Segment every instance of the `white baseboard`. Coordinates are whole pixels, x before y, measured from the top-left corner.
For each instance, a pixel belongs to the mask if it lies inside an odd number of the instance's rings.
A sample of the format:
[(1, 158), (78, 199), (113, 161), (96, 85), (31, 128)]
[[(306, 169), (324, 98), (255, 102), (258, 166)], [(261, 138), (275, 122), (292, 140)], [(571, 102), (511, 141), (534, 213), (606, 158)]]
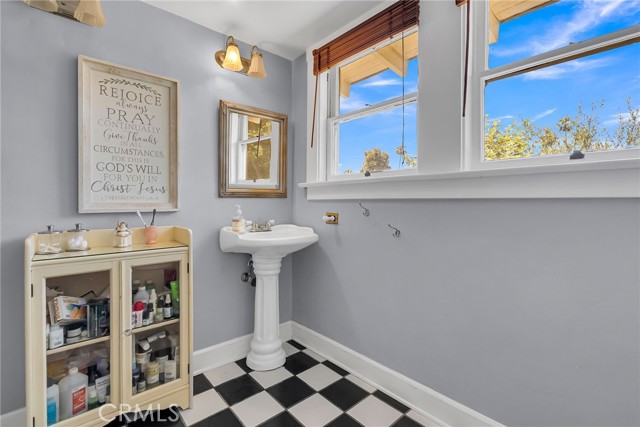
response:
[[(193, 371), (194, 375), (213, 369), (246, 357), (250, 349), (250, 344), (253, 334), (249, 334), (193, 352)], [(288, 321), (280, 324), (280, 338), (284, 341), (292, 339), (292, 321)]]
[[(427, 387), (360, 354), (337, 342), (293, 321), (288, 321), (280, 324), (280, 337), (284, 342), (293, 338), (310, 349), (370, 383), (399, 401), (411, 407), (436, 423), (445, 427), (504, 427), (503, 425)], [(207, 348), (195, 351), (193, 355), (193, 371), (194, 375), (219, 367), (245, 357), (249, 352), (252, 333)], [(22, 408), (17, 410), (0, 415), (0, 427), (25, 427), (26, 409)]]
[(0, 416), (0, 427), (25, 427), (26, 419), (26, 408), (21, 408), (14, 411), (5, 413)]
[(503, 427), (503, 425), (429, 388), (358, 353), (296, 322), (292, 322), (292, 338), (299, 342), (320, 355), (328, 359), (352, 373), (365, 379), (377, 388), (422, 413), (428, 418), (441, 425), (455, 427), (478, 427), (482, 426)]

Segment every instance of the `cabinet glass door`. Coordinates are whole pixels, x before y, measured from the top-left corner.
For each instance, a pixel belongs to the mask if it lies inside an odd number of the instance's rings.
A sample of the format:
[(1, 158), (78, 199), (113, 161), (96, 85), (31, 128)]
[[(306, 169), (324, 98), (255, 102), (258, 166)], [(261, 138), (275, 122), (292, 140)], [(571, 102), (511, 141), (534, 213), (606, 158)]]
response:
[(143, 402), (165, 396), (163, 401), (180, 406), (178, 402), (170, 402), (169, 395), (183, 387), (188, 387), (189, 352), (188, 315), (181, 316), (181, 313), (188, 313), (188, 299), (189, 285), (187, 267), (188, 258), (185, 250), (185, 254), (157, 255), (123, 262), (123, 301), (122, 324), (124, 329), (122, 345), (123, 359), (130, 366), (122, 371), (126, 377), (122, 379), (124, 385), (123, 392), (125, 400), (133, 402)]
[(43, 417), (42, 424), (37, 418), (36, 425), (76, 425), (87, 419), (97, 417), (96, 410), (107, 417), (114, 407), (120, 400), (119, 391), (111, 386), (110, 372), (117, 372), (117, 342), (112, 341), (112, 332), (119, 312), (117, 305), (111, 301), (118, 301), (118, 294), (113, 284), (118, 282), (112, 262), (99, 262), (72, 266), (48, 267), (44, 269), (34, 269), (33, 280), (34, 307), (42, 307), (31, 314), (34, 326), (30, 332), (36, 336), (33, 356), (46, 354), (41, 363), (36, 363), (31, 379), (35, 392), (45, 394), (46, 407), (36, 411), (36, 418)]

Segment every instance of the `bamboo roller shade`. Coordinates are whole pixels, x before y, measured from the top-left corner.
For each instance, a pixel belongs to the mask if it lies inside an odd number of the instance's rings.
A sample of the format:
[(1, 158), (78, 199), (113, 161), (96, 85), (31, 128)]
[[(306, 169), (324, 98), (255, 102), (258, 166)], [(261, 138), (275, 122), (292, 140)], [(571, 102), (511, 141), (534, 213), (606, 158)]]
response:
[(391, 38), (412, 27), (419, 24), (419, 0), (400, 0), (384, 10), (321, 47), (313, 51), (314, 61), (314, 75), (318, 75), (335, 65), (387, 39)]

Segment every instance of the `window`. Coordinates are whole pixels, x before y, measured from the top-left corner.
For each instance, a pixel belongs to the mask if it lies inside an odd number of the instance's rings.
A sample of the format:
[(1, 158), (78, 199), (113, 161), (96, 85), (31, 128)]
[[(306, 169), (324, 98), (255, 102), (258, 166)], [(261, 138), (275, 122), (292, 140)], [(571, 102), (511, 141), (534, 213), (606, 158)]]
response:
[[(314, 66), (307, 79), (308, 120), (307, 129), (311, 142), (307, 147), (306, 182), (300, 184), (309, 200), (460, 198), (640, 198), (640, 110), (640, 70), (638, 63), (640, 40), (640, 0), (473, 0), (419, 1), (423, 24), (418, 31), (417, 22), (404, 28), (407, 70), (404, 79), (404, 103), (393, 69), (349, 79), (350, 72), (358, 66), (358, 61), (400, 40), (400, 31), (345, 57), (344, 48), (329, 56), (320, 51), (337, 39), (331, 36), (307, 50), (307, 63)], [(404, 119), (404, 150), (384, 133), (403, 124), (392, 121), (394, 116)], [(465, 35), (470, 37), (469, 54), (468, 102), (464, 105)], [(362, 174), (365, 151), (370, 151), (374, 170), (385, 169), (380, 173)], [(413, 58), (407, 49), (414, 33), (419, 40), (419, 55)], [(569, 159), (577, 148), (585, 157), (581, 160)], [(366, 137), (365, 130), (381, 138)], [(376, 92), (385, 83), (387, 92)], [(468, 28), (466, 10), (471, 10)], [(377, 144), (384, 138), (388, 145)]]
[(417, 165), (417, 141), (418, 45), (418, 30), (419, 0), (401, 0), (314, 51), (314, 73), (316, 80), (316, 100), (319, 141), (325, 152), (322, 175), (328, 180), (344, 178), (351, 176), (369, 176), (374, 173), (394, 173), (400, 170), (415, 170)]
[(276, 169), (278, 159), (279, 141), (278, 143), (279, 124), (268, 119), (235, 113), (231, 113), (230, 118), (231, 158), (231, 167), (230, 172), (234, 182), (241, 186), (246, 185), (252, 186), (256, 183), (274, 185), (278, 182), (278, 176), (271, 176), (270, 171)]
[(330, 71), (329, 98), (339, 101), (329, 107), (327, 142), (330, 148), (330, 176), (371, 173), (417, 168), (416, 128), (416, 107), (418, 82), (417, 55), (418, 33), (415, 31), (405, 37), (376, 46), (372, 51), (359, 58), (347, 62)]
[(478, 50), (489, 54), (476, 56), (480, 80), (480, 103), (476, 123), (483, 133), (479, 146), (473, 146), (471, 164), (479, 168), (512, 166), (519, 160), (533, 164), (570, 163), (572, 158), (595, 160), (620, 159), (638, 155), (640, 144), (640, 69), (637, 64), (640, 53), (640, 0), (543, 0), (531, 1), (492, 0), (474, 3), (481, 11), (488, 31), (473, 32), (483, 39), (484, 49)]

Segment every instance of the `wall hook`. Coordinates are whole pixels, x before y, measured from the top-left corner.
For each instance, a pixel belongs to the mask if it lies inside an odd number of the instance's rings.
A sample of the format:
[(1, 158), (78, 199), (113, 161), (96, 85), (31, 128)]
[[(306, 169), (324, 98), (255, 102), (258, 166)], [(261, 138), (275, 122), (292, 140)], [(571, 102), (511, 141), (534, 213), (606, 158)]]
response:
[(395, 230), (393, 234), (394, 237), (400, 237), (401, 233), (400, 230), (394, 227), (390, 224), (388, 224), (388, 227), (394, 230)]
[(363, 213), (363, 216), (368, 217), (370, 216), (370, 210), (363, 206), (361, 202), (360, 201), (358, 202), (359, 206), (363, 209), (362, 215)]

